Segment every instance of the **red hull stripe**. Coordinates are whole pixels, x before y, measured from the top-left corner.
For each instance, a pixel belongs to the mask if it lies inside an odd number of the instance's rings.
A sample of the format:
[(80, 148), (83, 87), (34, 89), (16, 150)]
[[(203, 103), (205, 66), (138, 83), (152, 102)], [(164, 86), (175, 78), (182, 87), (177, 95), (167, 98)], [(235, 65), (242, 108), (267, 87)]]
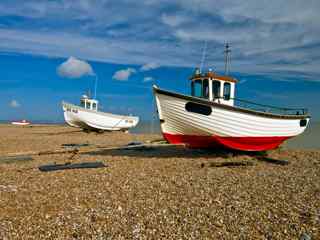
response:
[(179, 144), (183, 143), (187, 145), (192, 148), (208, 148), (225, 147), (238, 150), (247, 151), (262, 151), (274, 149), (290, 137), (285, 136), (269, 137), (229, 137), (211, 136), (207, 136), (185, 135), (175, 134), (163, 133), (165, 139), (169, 142), (173, 144)]

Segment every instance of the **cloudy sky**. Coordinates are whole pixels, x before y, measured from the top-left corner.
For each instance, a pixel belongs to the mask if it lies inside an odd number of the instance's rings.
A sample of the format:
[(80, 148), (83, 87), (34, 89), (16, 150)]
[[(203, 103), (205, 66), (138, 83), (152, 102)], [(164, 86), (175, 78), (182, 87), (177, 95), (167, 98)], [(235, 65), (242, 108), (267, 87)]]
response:
[(77, 103), (79, 95), (88, 89), (92, 89), (94, 81), (98, 77), (98, 97), (105, 110), (123, 113), (127, 112), (139, 114), (146, 118), (152, 109), (151, 101), (152, 97), (150, 88), (154, 82), (160, 86), (185, 93), (189, 92), (187, 78), (195, 67), (200, 65), (203, 46), (207, 42), (207, 53), (205, 67), (211, 67), (218, 72), (223, 73), (223, 47), (226, 42), (230, 42), (232, 50), (231, 74), (240, 80), (237, 96), (265, 103), (295, 107), (308, 107), (315, 119), (320, 118), (319, 105), (317, 99), (320, 89), (320, 0), (259, 0), (240, 1), (236, 0), (143, 0), (139, 1), (123, 0), (49, 0), (45, 1), (31, 0), (1, 0), (0, 5), (0, 94), (3, 98), (0, 104), (1, 108), (0, 119), (11, 119), (26, 116), (32, 119), (52, 119), (59, 122), (62, 118), (59, 102), (63, 99)]

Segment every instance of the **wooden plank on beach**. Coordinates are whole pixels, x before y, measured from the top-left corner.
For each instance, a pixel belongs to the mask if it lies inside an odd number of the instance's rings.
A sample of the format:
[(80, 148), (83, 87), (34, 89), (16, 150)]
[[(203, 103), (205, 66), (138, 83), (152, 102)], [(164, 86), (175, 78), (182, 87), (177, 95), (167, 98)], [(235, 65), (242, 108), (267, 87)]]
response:
[[(209, 163), (209, 167), (230, 167), (247, 166), (252, 166), (255, 164), (251, 161), (226, 161), (224, 162), (211, 162)], [(205, 165), (201, 165), (202, 167)]]
[(70, 153), (74, 153), (80, 151), (77, 149), (58, 149), (56, 150), (37, 151), (33, 151), (21, 152), (9, 153), (5, 156), (0, 156), (0, 158), (3, 157), (15, 157), (29, 155), (29, 156), (40, 155), (46, 155), (57, 154)]
[(89, 168), (99, 168), (108, 167), (102, 162), (84, 162), (82, 163), (78, 163), (70, 164), (72, 163), (59, 164), (43, 165), (39, 167), (39, 170), (44, 172), (62, 170), (78, 169)]
[(260, 157), (260, 156), (255, 158), (260, 161), (276, 164), (279, 165), (288, 165), (289, 163), (289, 161), (285, 160), (276, 159), (262, 156)]
[(17, 162), (30, 161), (34, 159), (29, 155), (20, 155), (18, 156), (0, 156), (0, 163), (13, 163)]
[(60, 146), (67, 148), (72, 148), (85, 147), (93, 145), (91, 144), (85, 143), (81, 144), (80, 142), (80, 144), (74, 143), (69, 143), (67, 144), (63, 144)]
[(161, 143), (153, 144), (155, 143), (151, 143), (149, 144), (133, 145), (129, 145), (121, 147), (120, 147), (113, 149), (105, 149), (108, 150), (140, 150), (151, 149), (157, 147), (184, 147), (187, 145), (183, 144), (177, 144)]
[(47, 155), (58, 154), (71, 153), (75, 154), (79, 152), (79, 149), (73, 149), (69, 150), (54, 150), (44, 151), (38, 152), (37, 156), (38, 155)]

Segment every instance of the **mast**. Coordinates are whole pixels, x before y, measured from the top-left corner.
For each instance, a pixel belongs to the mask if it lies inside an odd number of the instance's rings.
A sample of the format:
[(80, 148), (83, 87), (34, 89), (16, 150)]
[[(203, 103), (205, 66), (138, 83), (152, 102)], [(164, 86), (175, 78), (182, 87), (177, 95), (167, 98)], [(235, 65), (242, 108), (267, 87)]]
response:
[(207, 41), (205, 41), (203, 50), (201, 62), (200, 67), (200, 74), (202, 71), (202, 69), (204, 66), (205, 59), (206, 55), (207, 45)]
[(228, 75), (229, 73), (230, 56), (230, 54), (231, 52), (229, 44), (227, 42), (225, 46), (225, 52), (224, 50), (225, 56), (225, 75)]
[(95, 80), (94, 93), (94, 99), (96, 99), (97, 91), (97, 89), (98, 77), (95, 73)]
[(91, 92), (90, 89), (88, 89), (87, 94), (87, 95), (90, 100), (91, 96)]

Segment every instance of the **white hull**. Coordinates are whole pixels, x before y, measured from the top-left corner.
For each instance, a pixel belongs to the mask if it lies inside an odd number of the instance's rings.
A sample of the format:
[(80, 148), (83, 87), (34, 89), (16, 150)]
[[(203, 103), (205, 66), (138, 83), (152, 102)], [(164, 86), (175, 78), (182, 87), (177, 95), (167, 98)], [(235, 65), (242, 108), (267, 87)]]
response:
[[(212, 104), (208, 101), (200, 99), (198, 102), (210, 108), (212, 112), (208, 115), (201, 114), (186, 110), (186, 104), (193, 100), (188, 96), (169, 92), (155, 88), (155, 97), (161, 123), (161, 129), (166, 138), (171, 138), (170, 142), (178, 143), (183, 142), (190, 137), (190, 141), (193, 141), (192, 137), (197, 137), (201, 139), (209, 138), (215, 141), (233, 141), (236, 139), (243, 142), (238, 144), (244, 144), (244, 141), (263, 141), (272, 142), (272, 139), (279, 141), (281, 139), (285, 140), (291, 137), (301, 134), (307, 127), (309, 120), (307, 116), (280, 117), (276, 115), (246, 111), (239, 111), (239, 108), (227, 106), (220, 104)], [(237, 148), (243, 150), (254, 150), (255, 146), (248, 146), (248, 149)], [(307, 121), (305, 126), (301, 126), (301, 121)]]
[(134, 116), (126, 116), (107, 113), (86, 109), (82, 107), (68, 103), (62, 102), (63, 108), (65, 121), (72, 127), (77, 127), (90, 130), (91, 129), (107, 131), (128, 130), (128, 129), (136, 126), (139, 122), (139, 118)]
[(25, 126), (30, 125), (30, 123), (28, 122), (11, 122), (12, 125)]

